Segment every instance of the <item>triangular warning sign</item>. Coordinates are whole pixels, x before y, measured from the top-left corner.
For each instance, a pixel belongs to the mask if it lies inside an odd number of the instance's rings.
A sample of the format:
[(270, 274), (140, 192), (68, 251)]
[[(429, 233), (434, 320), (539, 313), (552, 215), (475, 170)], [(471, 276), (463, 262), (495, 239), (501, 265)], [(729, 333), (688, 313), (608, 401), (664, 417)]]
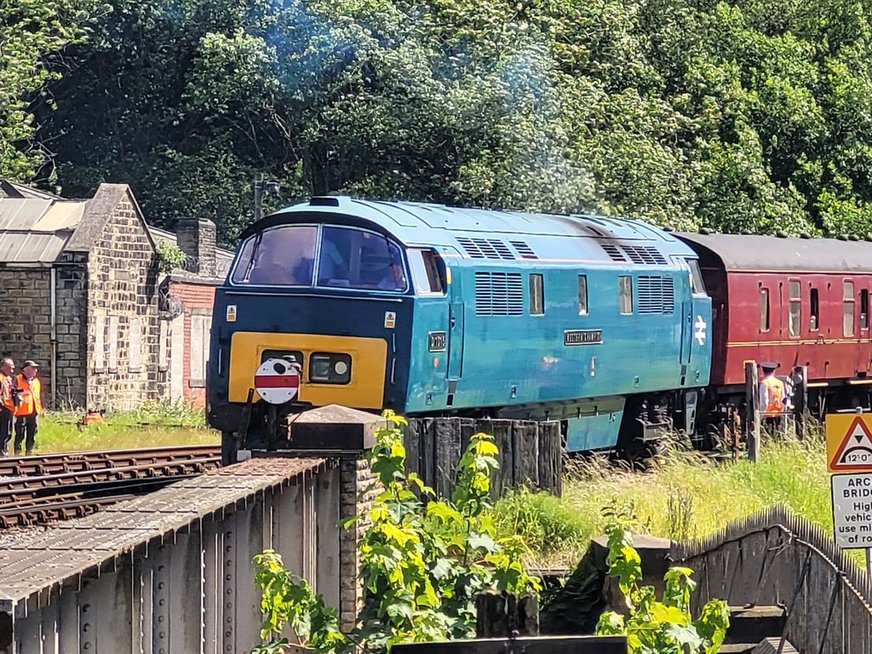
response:
[(843, 471), (870, 470), (872, 466), (872, 434), (861, 417), (856, 416), (841, 441), (829, 466), (831, 470)]

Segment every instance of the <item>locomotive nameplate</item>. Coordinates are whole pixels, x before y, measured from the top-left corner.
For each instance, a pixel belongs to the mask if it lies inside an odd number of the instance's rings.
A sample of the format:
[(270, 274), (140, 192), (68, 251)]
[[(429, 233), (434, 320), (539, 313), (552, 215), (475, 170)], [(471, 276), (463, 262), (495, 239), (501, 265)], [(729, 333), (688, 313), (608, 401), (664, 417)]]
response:
[(569, 346), (593, 344), (599, 344), (603, 342), (602, 329), (596, 330), (564, 330), (564, 345)]
[(428, 350), (431, 352), (440, 352), (446, 350), (446, 342), (447, 344), (446, 332), (438, 331), (440, 332), (429, 332), (428, 335), (429, 339)]

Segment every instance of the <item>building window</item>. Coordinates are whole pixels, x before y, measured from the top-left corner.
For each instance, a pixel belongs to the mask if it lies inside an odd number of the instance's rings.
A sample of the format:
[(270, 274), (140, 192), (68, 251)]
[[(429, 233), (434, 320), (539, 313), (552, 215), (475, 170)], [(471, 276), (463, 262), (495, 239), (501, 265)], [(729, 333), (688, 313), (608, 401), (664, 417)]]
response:
[(142, 368), (142, 319), (138, 316), (130, 317), (129, 328), (129, 337), (128, 370), (131, 372), (139, 372)]
[(190, 373), (188, 386), (193, 387), (204, 387), (205, 383), (210, 339), (211, 316), (206, 314), (192, 314), (190, 321), (191, 326), (190, 343)]
[(588, 302), (587, 279), (586, 275), (578, 275), (578, 311), (579, 315), (588, 315)]
[(99, 313), (95, 312), (94, 319), (94, 335), (93, 366), (95, 372), (102, 372), (106, 365), (105, 339), (106, 321), (106, 316), (101, 312)]
[(760, 304), (760, 330), (764, 332), (770, 330), (770, 312), (769, 293), (769, 289), (761, 287), (759, 290)]
[(620, 313), (624, 315), (632, 314), (633, 310), (632, 285), (632, 278), (629, 276), (619, 276), (619, 299)]
[(819, 330), (819, 293), (817, 288), (810, 288), (810, 310), (809, 327), (810, 331), (815, 331)]
[(860, 291), (860, 307), (859, 326), (861, 330), (869, 328), (869, 292), (866, 288)]
[(854, 283), (851, 281), (843, 281), (843, 336), (854, 336)]
[(107, 340), (108, 344), (108, 366), (109, 372), (117, 372), (117, 348), (119, 340), (118, 323), (118, 316), (110, 316), (108, 319), (108, 336)]
[(794, 338), (798, 338), (800, 334), (801, 306), (801, 285), (799, 280), (789, 280), (789, 319), (788, 323), (789, 333), (789, 337)]
[(529, 284), (530, 288), (530, 315), (544, 315), (544, 282), (542, 274), (530, 274)]

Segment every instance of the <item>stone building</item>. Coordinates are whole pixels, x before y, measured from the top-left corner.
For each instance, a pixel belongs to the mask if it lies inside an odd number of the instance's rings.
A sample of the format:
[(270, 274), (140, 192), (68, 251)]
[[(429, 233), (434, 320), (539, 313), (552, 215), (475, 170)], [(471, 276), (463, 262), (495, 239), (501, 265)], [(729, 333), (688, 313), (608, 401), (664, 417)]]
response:
[[(0, 351), (18, 360), (33, 359), (40, 363), (47, 404), (54, 409), (130, 409), (148, 400), (172, 400), (202, 403), (213, 290), (223, 277), (232, 254), (215, 246), (215, 225), (205, 220), (179, 220), (177, 235), (148, 227), (128, 185), (103, 183), (89, 200), (67, 200), (7, 182), (0, 182)], [(167, 276), (160, 273), (158, 245), (162, 241), (178, 245), (188, 255), (184, 266)]]

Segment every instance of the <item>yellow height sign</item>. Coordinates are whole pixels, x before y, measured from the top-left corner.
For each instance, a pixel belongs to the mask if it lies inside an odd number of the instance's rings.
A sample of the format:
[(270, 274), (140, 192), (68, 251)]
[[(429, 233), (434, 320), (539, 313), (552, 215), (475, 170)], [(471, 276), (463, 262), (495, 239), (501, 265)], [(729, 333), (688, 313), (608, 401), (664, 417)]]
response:
[(872, 413), (868, 414), (827, 414), (826, 419), (827, 455), (828, 469), (831, 472), (872, 472)]

